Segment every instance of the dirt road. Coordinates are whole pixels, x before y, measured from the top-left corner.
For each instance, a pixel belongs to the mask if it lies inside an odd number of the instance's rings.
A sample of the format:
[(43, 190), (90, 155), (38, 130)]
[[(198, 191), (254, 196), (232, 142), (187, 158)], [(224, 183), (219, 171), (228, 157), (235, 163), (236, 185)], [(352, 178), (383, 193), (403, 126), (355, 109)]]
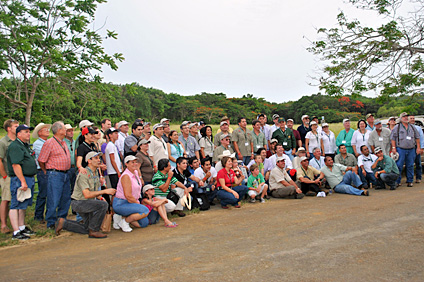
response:
[(112, 231), (108, 238), (103, 240), (90, 239), (86, 236), (68, 233), (47, 241), (36, 242), (29, 240), (26, 244), (0, 249), (0, 277), (1, 281), (186, 281), (385, 281), (424, 281), (424, 184), (410, 188), (404, 186), (395, 191), (371, 191), (371, 197), (334, 194), (326, 198), (305, 198), (301, 200), (286, 200), (272, 199), (266, 203), (244, 204), (241, 209), (223, 210), (219, 208), (178, 219), (179, 227), (170, 230), (161, 225), (153, 226), (127, 234), (120, 231)]

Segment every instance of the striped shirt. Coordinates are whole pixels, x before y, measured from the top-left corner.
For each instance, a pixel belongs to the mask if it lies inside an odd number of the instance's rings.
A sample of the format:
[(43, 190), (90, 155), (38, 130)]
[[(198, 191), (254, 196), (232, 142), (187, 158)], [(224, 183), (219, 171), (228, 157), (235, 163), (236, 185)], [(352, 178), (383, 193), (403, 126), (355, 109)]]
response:
[(38, 162), (45, 163), (45, 169), (53, 169), (65, 171), (69, 170), (71, 166), (71, 162), (70, 153), (67, 145), (65, 141), (57, 139), (56, 137), (52, 137), (45, 142), (42, 148), (38, 157)]
[[(158, 171), (157, 171), (153, 177), (152, 180), (153, 185), (156, 187), (163, 185), (165, 183), (166, 183), (168, 176), (168, 174), (163, 174), (162, 172)], [(158, 188), (154, 188), (156, 197), (157, 196), (165, 197), (167, 196), (169, 192), (168, 191), (164, 192), (160, 189)], [(178, 180), (174, 177), (172, 177), (170, 183), (170, 184), (174, 184), (178, 182)]]

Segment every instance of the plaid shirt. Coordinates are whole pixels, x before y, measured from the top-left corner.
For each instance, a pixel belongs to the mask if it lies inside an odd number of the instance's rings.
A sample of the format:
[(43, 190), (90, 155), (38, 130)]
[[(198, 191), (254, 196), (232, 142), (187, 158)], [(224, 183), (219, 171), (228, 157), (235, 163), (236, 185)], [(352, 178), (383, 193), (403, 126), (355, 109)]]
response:
[(70, 153), (67, 145), (65, 141), (52, 137), (45, 142), (42, 148), (38, 158), (38, 162), (45, 163), (45, 169), (53, 169), (65, 171), (69, 170), (71, 166), (71, 162)]

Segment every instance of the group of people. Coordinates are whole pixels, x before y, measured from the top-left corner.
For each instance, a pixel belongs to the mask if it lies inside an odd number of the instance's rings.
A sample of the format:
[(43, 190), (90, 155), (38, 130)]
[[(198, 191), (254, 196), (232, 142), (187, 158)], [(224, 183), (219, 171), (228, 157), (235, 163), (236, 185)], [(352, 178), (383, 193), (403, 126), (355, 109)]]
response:
[[(247, 130), (247, 119), (242, 117), (237, 120), (238, 126), (235, 130), (230, 125), (230, 118), (223, 116), (217, 133), (213, 135), (212, 128), (203, 122), (184, 121), (180, 126), (180, 132), (170, 129), (169, 119), (164, 118), (155, 125), (138, 118), (131, 124), (126, 121), (120, 121), (113, 126), (110, 119), (103, 119), (99, 128), (86, 119), (79, 123), (80, 134), (74, 139), (74, 127), (59, 121), (52, 124), (39, 123), (35, 129), (10, 118), (4, 124), (7, 135), (0, 140), (0, 166), (2, 197), (0, 208), (1, 233), (11, 232), (6, 223), (8, 214), (13, 230), (12, 239), (26, 240), (35, 233), (25, 222), (25, 209), (32, 204), (36, 176), (38, 187), (34, 218), (59, 234), (63, 230), (86, 234), (91, 238), (103, 238), (108, 237), (100, 229), (106, 214), (113, 214), (113, 228), (126, 232), (158, 223), (161, 218), (165, 227), (173, 228), (179, 225), (168, 218), (168, 213), (184, 217), (184, 208), (197, 207), (204, 211), (219, 202), (222, 208), (227, 209), (231, 206), (241, 208), (240, 201), (245, 198), (252, 203), (256, 202), (265, 203), (271, 196), (275, 198), (301, 199), (305, 196), (324, 196), (333, 191), (339, 193), (368, 196), (370, 187), (395, 190), (401, 183), (401, 173), (405, 164), (407, 186), (411, 188), (415, 175), (417, 184), (421, 181), (422, 170), (420, 157), (424, 148), (424, 137), (422, 129), (415, 125), (414, 117), (402, 112), (397, 123), (395, 117), (391, 117), (386, 128), (371, 114), (358, 121), (357, 131), (351, 128), (349, 119), (342, 120), (344, 128), (336, 137), (325, 121), (320, 124), (317, 117), (301, 116), (302, 123), (297, 129), (293, 128), (294, 120), (281, 117), (277, 114), (272, 115), (273, 125), (267, 124), (267, 116), (261, 113), (252, 123), (253, 130)], [(70, 206), (76, 215), (76, 220), (67, 219)], [(30, 146), (31, 131), (35, 142)]]

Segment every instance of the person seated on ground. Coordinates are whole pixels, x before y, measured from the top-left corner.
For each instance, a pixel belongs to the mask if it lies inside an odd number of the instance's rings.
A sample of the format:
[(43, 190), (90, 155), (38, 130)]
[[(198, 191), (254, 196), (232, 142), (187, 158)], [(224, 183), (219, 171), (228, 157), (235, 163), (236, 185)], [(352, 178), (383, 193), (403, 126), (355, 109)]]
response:
[[(325, 156), (325, 162), (326, 166), (321, 170), (330, 186), (335, 192), (339, 193), (356, 195), (360, 195), (369, 196), (369, 191), (359, 189), (362, 187), (362, 183), (357, 173), (356, 167), (349, 167), (333, 162), (333, 159), (329, 156)], [(354, 186), (359, 188), (352, 187), (352, 182)], [(344, 174), (342, 173), (347, 172)]]
[(306, 156), (300, 158), (301, 162), (301, 166), (298, 170), (297, 177), (301, 184), (301, 189), (303, 193), (307, 196), (315, 196), (322, 191), (320, 187), (323, 179), (324, 179), (324, 174), (313, 166), (309, 165), (310, 162)]
[(310, 159), (309, 164), (310, 165), (316, 169), (319, 170), (325, 166), (325, 161), (324, 163), (325, 158), (322, 155), (320, 148), (316, 147), (313, 150), (313, 157)]
[[(257, 150), (256, 155), (260, 155), (261, 156), (264, 169), (264, 173), (263, 174), (265, 180), (268, 181), (271, 168), (271, 165), (270, 160), (265, 156), (267, 156), (267, 152), (265, 148), (261, 148)], [(247, 167), (249, 170), (251, 165), (256, 163), (255, 159), (250, 161)]]
[(372, 183), (372, 185), (377, 185), (377, 181), (374, 175), (375, 174), (372, 169), (371, 167), (377, 159), (378, 158), (375, 154), (370, 154), (369, 148), (365, 145), (362, 145), (360, 149), (362, 154), (358, 157), (358, 163), (359, 171), (358, 173), (360, 177), (363, 184), (363, 188), (367, 189), (368, 188), (370, 183)]
[(230, 208), (226, 205), (233, 205), (236, 209), (241, 207), (239, 203), (247, 192), (248, 190), (247, 186), (241, 184), (244, 178), (243, 174), (237, 177), (235, 173), (232, 168), (233, 166), (233, 161), (231, 157), (224, 156), (221, 161), (223, 167), (217, 174), (217, 190), (218, 188), (217, 196), (220, 201), (222, 209), (226, 209)]
[(140, 173), (141, 173), (140, 177), (143, 183), (142, 182), (143, 185), (147, 184), (151, 184), (154, 173), (154, 164), (152, 160), (149, 156), (148, 153), (150, 141), (146, 139), (140, 139), (138, 142), (138, 150), (136, 156), (137, 160), (140, 165)]
[(296, 152), (296, 157), (294, 158), (292, 163), (293, 167), (293, 168), (297, 170), (301, 166), (300, 162), (300, 158), (306, 156), (306, 151), (304, 147), (299, 147), (297, 153)]
[(233, 158), (232, 159), (233, 163), (233, 167), (232, 168), (238, 178), (241, 174), (242, 176), (243, 174), (244, 178), (241, 184), (244, 185), (248, 184), (247, 183), (248, 174), (247, 172), (247, 168), (241, 160), (239, 160), (235, 157)]
[(269, 190), (271, 194), (271, 196), (277, 198), (281, 198), (300, 199), (304, 197), (302, 191), (288, 174), (286, 170), (285, 165), (286, 159), (281, 156), (276, 159), (276, 166), (272, 170), (270, 174), (269, 186)]
[(206, 195), (209, 201), (210, 205), (216, 205), (212, 202), (215, 198), (217, 193), (216, 184), (217, 171), (216, 170), (211, 164), (211, 158), (206, 157), (208, 158), (205, 158), (201, 159), (201, 167), (198, 167), (194, 172), (194, 176), (195, 176), (203, 181), (204, 185), (198, 187), (199, 191), (199, 192), (206, 193)]
[(132, 155), (128, 155), (124, 160), (126, 167), (125, 171), (122, 174), (117, 186), (117, 191), (113, 201), (113, 209), (115, 213), (113, 217), (114, 221), (113, 227), (117, 229), (121, 228), (125, 232), (131, 232), (132, 230), (129, 224), (131, 224), (136, 227), (143, 228), (149, 226), (149, 221), (147, 217), (149, 213), (149, 209), (145, 205), (140, 204), (139, 199), (141, 195), (141, 190), (142, 184), (139, 175), (139, 164), (136, 157)]
[(262, 156), (260, 154), (256, 154), (254, 157), (254, 159), (250, 161), (246, 167), (250, 172), (250, 169), (251, 165), (256, 164), (258, 166), (259, 170), (259, 171), (262, 175), (262, 177), (265, 173), (264, 172), (264, 165)]
[(271, 139), (269, 143), (269, 151), (268, 149), (266, 157), (269, 158), (276, 153), (276, 148), (275, 148), (278, 143), (278, 140), (276, 139)]
[(355, 156), (353, 154), (347, 153), (347, 147), (343, 144), (339, 146), (339, 151), (340, 153), (335, 156), (334, 161), (335, 163), (340, 164), (344, 166), (351, 167), (355, 167), (357, 170), (357, 160)]
[(277, 144), (276, 147), (276, 154), (270, 157), (270, 159), (269, 157), (271, 170), (276, 167), (276, 159), (279, 157), (283, 157), (285, 160), (285, 169), (291, 178), (295, 181), (296, 181), (296, 171), (293, 167), (291, 159), (284, 153), (284, 150), (283, 145), (279, 144)]
[(188, 163), (187, 159), (183, 157), (179, 157), (176, 161), (177, 166), (173, 171), (173, 176), (187, 188), (192, 187), (195, 192), (199, 186), (203, 187), (204, 185), (203, 181), (191, 173), (188, 168)]
[(73, 192), (71, 197), (73, 201), (71, 203), (72, 209), (82, 217), (83, 223), (63, 218), (59, 218), (56, 224), (55, 233), (59, 236), (62, 229), (73, 232), (83, 234), (88, 234), (90, 238), (105, 238), (108, 236), (101, 232), (100, 228), (108, 208), (108, 203), (103, 199), (102, 195), (106, 194), (110, 195), (114, 195), (117, 189), (110, 188), (99, 191), (98, 189), (101, 185), (99, 171), (98, 169), (101, 163), (101, 159), (102, 153), (92, 151), (85, 156), (85, 160), (88, 164), (85, 168), (87, 172), (86, 174), (79, 173), (77, 177)]
[(390, 190), (396, 190), (396, 181), (399, 176), (399, 170), (395, 162), (392, 158), (388, 156), (383, 154), (383, 150), (379, 147), (377, 147), (373, 150), (378, 158), (371, 167), (373, 169), (375, 178), (377, 179), (377, 185), (375, 189), (386, 189), (385, 187), (386, 183), (390, 188)]
[[(215, 150), (214, 150), (212, 162), (216, 165), (217, 164), (220, 162), (220, 157), (224, 152), (225, 151), (229, 151), (231, 155), (232, 153), (233, 155), (234, 151), (230, 145), (231, 141), (231, 136), (227, 134), (220, 134), (221, 144), (217, 146)], [(219, 171), (218, 168), (217, 171)]]
[(166, 227), (173, 228), (179, 225), (174, 222), (172, 222), (168, 219), (166, 210), (165, 205), (170, 200), (166, 199), (162, 199), (154, 197), (155, 193), (155, 186), (151, 185), (152, 184), (148, 184), (143, 187), (143, 195), (142, 204), (146, 206), (149, 210), (148, 220), (150, 225), (155, 224), (159, 222), (159, 216), (163, 219)]
[(247, 184), (248, 189), (248, 194), (250, 197), (250, 202), (253, 203), (257, 200), (255, 198), (259, 196), (260, 194), (260, 201), (261, 203), (265, 203), (265, 199), (263, 198), (268, 198), (267, 194), (268, 186), (265, 182), (265, 180), (263, 176), (260, 172), (259, 167), (256, 163), (250, 166), (250, 168), (251, 174), (248, 179)]
[(201, 137), (202, 136), (199, 140), (200, 152), (201, 158), (204, 158), (208, 156), (213, 158), (213, 154), (215, 147), (215, 146), (213, 142), (212, 130), (211, 126), (208, 125), (204, 127), (200, 130)]
[[(161, 159), (158, 163), (158, 170), (154, 176), (153, 175), (152, 183), (155, 187), (155, 195), (159, 198), (166, 199), (170, 190), (171, 188), (180, 198), (187, 194), (187, 197), (192, 190), (191, 186), (188, 188), (178, 181), (171, 169), (170, 161), (167, 159)], [(172, 201), (168, 201), (165, 205), (166, 211), (172, 214), (176, 214), (180, 217), (184, 217), (183, 206), (179, 200), (177, 204)]]

